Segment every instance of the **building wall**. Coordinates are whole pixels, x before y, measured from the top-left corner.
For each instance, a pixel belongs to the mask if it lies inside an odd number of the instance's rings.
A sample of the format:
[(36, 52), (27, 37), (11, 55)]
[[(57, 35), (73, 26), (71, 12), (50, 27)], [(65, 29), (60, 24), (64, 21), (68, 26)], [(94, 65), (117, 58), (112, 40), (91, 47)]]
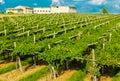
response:
[(33, 10), (28, 8), (26, 8), (24, 12), (26, 14), (33, 14)]
[(36, 14), (44, 14), (57, 13), (76, 13), (77, 12), (76, 8), (67, 6), (52, 6), (49, 8), (34, 8), (33, 10), (35, 15)]
[(50, 14), (51, 12), (50, 8), (35, 8), (33, 9), (34, 13), (35, 14)]
[(7, 9), (6, 12), (7, 13), (11, 12), (14, 13), (18, 13), (18, 11), (14, 9)]
[(52, 6), (51, 9), (51, 13), (66, 13), (70, 12), (69, 9), (69, 7), (67, 6)]
[(31, 14), (34, 14), (32, 13), (37, 14), (45, 14), (58, 13), (76, 13), (77, 12), (76, 8), (67, 6), (52, 6), (49, 8), (34, 8), (32, 9), (26, 6), (18, 6), (14, 8), (10, 8), (6, 9), (6, 13), (10, 12), (17, 13)]
[(72, 7), (71, 6), (69, 12), (74, 13), (78, 12), (77, 11), (76, 8)]
[(6, 9), (6, 13), (12, 12), (15, 13), (20, 13), (29, 14), (33, 14), (33, 10), (31, 8), (24, 6), (18, 6), (14, 8), (10, 8)]

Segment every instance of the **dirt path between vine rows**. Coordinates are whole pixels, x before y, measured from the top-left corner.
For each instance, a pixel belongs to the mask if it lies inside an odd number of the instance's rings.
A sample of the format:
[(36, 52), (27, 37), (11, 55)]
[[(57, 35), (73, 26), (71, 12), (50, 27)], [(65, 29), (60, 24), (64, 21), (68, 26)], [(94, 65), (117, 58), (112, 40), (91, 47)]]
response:
[[(100, 81), (112, 81), (112, 78), (109, 76), (101, 76), (100, 79)], [(85, 81), (91, 81), (91, 75), (89, 74), (88, 73), (84, 80)]]
[(38, 81), (51, 81), (50, 78), (50, 74), (48, 74), (48, 75), (37, 80)]
[(26, 14), (22, 15), (24, 14), (2, 14), (1, 13), (0, 18), (4, 17), (8, 17), (17, 16), (23, 16), (28, 14)]
[[(42, 69), (43, 68), (47, 66), (44, 65), (39, 66), (33, 67), (33, 66), (26, 70), (27, 71), (21, 72), (18, 68), (17, 70), (13, 70), (4, 74), (0, 75), (0, 81), (17, 81), (22, 78), (27, 76), (37, 71), (38, 70)], [(24, 66), (23, 69), (24, 69), (29, 66)]]
[[(76, 72), (78, 71), (75, 70), (68, 70), (66, 71), (54, 80), (52, 81), (65, 81), (69, 78)], [(48, 75), (38, 80), (39, 81), (51, 81), (50, 78), (50, 74), (48, 74)]]
[(66, 71), (56, 79), (52, 81), (65, 81), (71, 77), (75, 72), (78, 72), (75, 70), (68, 70)]
[(0, 64), (0, 68), (4, 68), (10, 65), (15, 64), (14, 62), (10, 62), (8, 63), (4, 63)]
[(109, 76), (101, 76), (100, 81), (112, 81), (112, 78)]
[(91, 81), (91, 75), (89, 74), (88, 73), (84, 80), (85, 81)]

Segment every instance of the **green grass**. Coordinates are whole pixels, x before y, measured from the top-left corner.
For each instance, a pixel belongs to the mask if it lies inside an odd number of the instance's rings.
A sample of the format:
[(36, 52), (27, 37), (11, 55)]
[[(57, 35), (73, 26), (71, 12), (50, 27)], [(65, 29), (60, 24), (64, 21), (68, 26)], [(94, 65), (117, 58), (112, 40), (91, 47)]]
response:
[(12, 64), (8, 66), (3, 68), (0, 68), (0, 74), (2, 74), (12, 70), (16, 68), (15, 65), (16, 64)]
[[(16, 69), (16, 64), (14, 64), (16, 63), (12, 64), (3, 68), (0, 68), (0, 74), (3, 74), (12, 70)], [(30, 63), (31, 59), (32, 58), (29, 58), (27, 59), (23, 61), (22, 62), (23, 67), (24, 66)]]
[(18, 81), (36, 81), (42, 77), (46, 76), (49, 72), (48, 69), (48, 67), (46, 67), (44, 68), (39, 70), (34, 73), (29, 75), (24, 78), (23, 78)]
[(120, 72), (118, 73), (114, 76), (113, 77), (112, 81), (120, 81)]
[(80, 70), (78, 71), (70, 77), (67, 81), (84, 81), (84, 79), (86, 75), (85, 71)]

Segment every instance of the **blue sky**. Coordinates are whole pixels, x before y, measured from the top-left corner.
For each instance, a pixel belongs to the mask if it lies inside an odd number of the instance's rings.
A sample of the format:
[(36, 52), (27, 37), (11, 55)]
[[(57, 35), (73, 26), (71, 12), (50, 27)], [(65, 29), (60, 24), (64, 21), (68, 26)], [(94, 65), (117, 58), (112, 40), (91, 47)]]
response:
[(48, 7), (52, 5), (56, 5), (69, 6), (73, 6), (77, 8), (78, 12), (82, 12), (82, 13), (86, 12), (95, 13), (93, 12), (97, 13), (102, 11), (100, 10), (105, 7), (106, 8), (107, 8), (110, 13), (120, 13), (120, 0), (0, 0), (0, 11), (3, 10), (5, 10), (7, 8), (11, 8), (16, 6), (19, 5), (29, 6), (33, 8), (34, 7)]

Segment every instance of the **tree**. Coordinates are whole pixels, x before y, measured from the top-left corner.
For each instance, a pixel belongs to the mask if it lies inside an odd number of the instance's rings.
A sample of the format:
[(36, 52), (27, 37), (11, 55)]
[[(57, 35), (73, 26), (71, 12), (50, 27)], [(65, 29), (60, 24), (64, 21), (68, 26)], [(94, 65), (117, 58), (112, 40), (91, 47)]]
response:
[(108, 10), (105, 8), (103, 8), (102, 11), (103, 14), (108, 14)]
[(0, 11), (0, 14), (4, 14), (4, 11)]

